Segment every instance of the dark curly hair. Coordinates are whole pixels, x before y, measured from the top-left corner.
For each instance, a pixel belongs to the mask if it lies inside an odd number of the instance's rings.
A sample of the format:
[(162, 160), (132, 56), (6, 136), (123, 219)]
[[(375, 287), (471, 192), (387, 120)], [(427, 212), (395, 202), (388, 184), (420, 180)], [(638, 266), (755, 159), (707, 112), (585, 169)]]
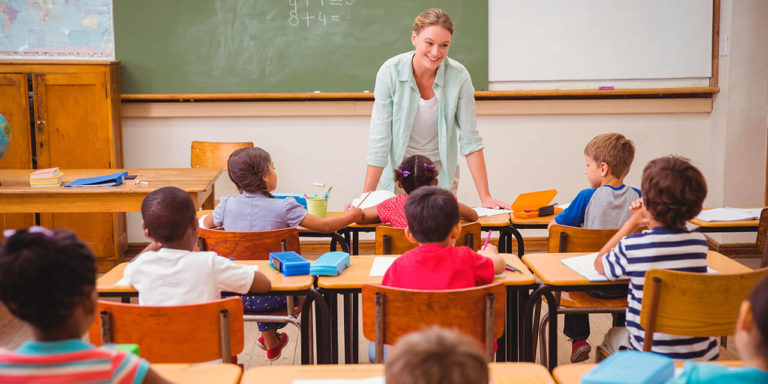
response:
[(668, 228), (683, 228), (687, 220), (692, 219), (701, 211), (703, 202), (707, 194), (706, 182), (701, 172), (685, 158), (677, 156), (668, 156), (655, 159), (649, 162), (644, 169), (642, 179), (642, 186), (643, 200), (646, 208), (654, 218)]
[(45, 332), (54, 331), (66, 323), (77, 306), (90, 297), (95, 288), (96, 274), (95, 259), (91, 250), (71, 232), (64, 230), (51, 231), (37, 227), (40, 231), (18, 230), (5, 241), (0, 248), (0, 298), (12, 314), (36, 328)]
[(185, 234), (188, 228), (197, 221), (194, 204), (188, 193), (176, 187), (171, 186), (157, 189), (146, 196), (142, 202), (141, 211), (142, 219), (150, 237), (162, 243), (169, 243), (181, 239)]
[(455, 197), (450, 191), (435, 186), (424, 186), (409, 194), (404, 208), (409, 230), (415, 239), (420, 243), (431, 243), (440, 242), (446, 239), (452, 230), (459, 222), (460, 217), (458, 204)]
[(270, 155), (264, 150), (258, 147), (252, 147), (238, 149), (231, 154), (228, 161), (228, 169), (229, 177), (241, 192), (260, 193), (269, 197), (273, 197), (268, 189), (264, 178), (268, 171), (271, 161)]
[(408, 194), (422, 186), (431, 186), (434, 180), (437, 178), (438, 172), (433, 162), (427, 157), (420, 155), (413, 155), (404, 159), (399, 166), (399, 167), (393, 170), (395, 181), (400, 183), (404, 191)]

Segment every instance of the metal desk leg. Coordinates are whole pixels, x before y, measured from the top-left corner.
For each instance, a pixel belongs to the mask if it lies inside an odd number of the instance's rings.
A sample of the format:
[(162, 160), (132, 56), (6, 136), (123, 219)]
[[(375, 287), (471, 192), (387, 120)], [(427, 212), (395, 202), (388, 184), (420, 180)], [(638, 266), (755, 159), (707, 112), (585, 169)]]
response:
[[(524, 255), (524, 243), (523, 238), (519, 230), (512, 225), (509, 225), (510, 231), (511, 233), (515, 238), (517, 242), (518, 248), (518, 256), (521, 257)], [(511, 238), (508, 246), (509, 250), (508, 253), (511, 253)]]
[(359, 232), (357, 231), (353, 231), (352, 234), (352, 254), (354, 255), (358, 255), (359, 253)]
[(352, 329), (352, 314), (353, 310), (352, 305), (352, 301), (354, 294), (350, 293), (343, 293), (344, 315), (344, 335), (345, 363), (349, 364), (353, 361), (352, 352), (352, 342), (353, 337), (351, 327)]
[(345, 252), (349, 253), (350, 250), (349, 245), (342, 235), (337, 232), (334, 232), (329, 235), (332, 237), (331, 246), (331, 251), (336, 251), (336, 243), (340, 244), (343, 252)]
[(352, 352), (352, 363), (358, 363), (359, 349), (359, 323), (358, 319), (359, 309), (359, 302), (357, 293), (353, 293), (350, 295), (352, 298), (352, 317), (353, 315), (352, 324), (352, 344), (351, 348)]
[[(331, 293), (324, 293), (323, 295), (329, 311), (329, 325), (330, 329), (329, 333), (330, 339), (327, 344), (330, 350), (330, 362), (333, 364), (338, 364), (338, 318), (337, 294), (333, 292)], [(318, 346), (320, 341), (318, 336)]]
[[(309, 338), (309, 333), (304, 333), (304, 324), (310, 327), (310, 311), (306, 310), (314, 300), (316, 308), (317, 332), (316, 331), (317, 358), (319, 364), (329, 364), (334, 363), (332, 359), (333, 357), (329, 338), (331, 329), (331, 311), (320, 293), (311, 288), (307, 293), (307, 297), (302, 314), (302, 342), (307, 344), (307, 348), (302, 348), (302, 363), (309, 360), (309, 349), (312, 348), (305, 337)], [(307, 359), (305, 361), (305, 354)]]
[(524, 322), (524, 308), (529, 299), (529, 287), (524, 287), (526, 288), (516, 290), (516, 296), (517, 302), (515, 303), (514, 312), (516, 319), (515, 328), (513, 330), (517, 329), (516, 338), (512, 347), (513, 349), (511, 355), (512, 361), (524, 361), (523, 354), (524, 348), (523, 341), (525, 328), (522, 326)]

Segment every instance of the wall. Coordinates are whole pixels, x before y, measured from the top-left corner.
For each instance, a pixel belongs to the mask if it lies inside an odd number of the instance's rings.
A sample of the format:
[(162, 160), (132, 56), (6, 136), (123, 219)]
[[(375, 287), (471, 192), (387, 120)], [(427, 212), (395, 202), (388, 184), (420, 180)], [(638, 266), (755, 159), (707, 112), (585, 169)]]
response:
[[(491, 190), (495, 198), (511, 202), (519, 193), (549, 188), (558, 188), (557, 202), (569, 202), (579, 190), (585, 187), (583, 147), (592, 136), (605, 132), (620, 132), (633, 140), (638, 148), (634, 164), (626, 180), (627, 184), (639, 186), (643, 166), (652, 158), (669, 154), (687, 156), (703, 171), (710, 185), (706, 206), (763, 206), (768, 116), (768, 45), (763, 43), (768, 34), (768, 3), (760, 0), (722, 0), (721, 35), (729, 35), (728, 55), (719, 57), (720, 93), (715, 96), (710, 113), (705, 100), (693, 100), (694, 106), (686, 106), (684, 100), (626, 100), (606, 104), (601, 101), (479, 101), (477, 125), (486, 145), (485, 151)], [(290, 112), (285, 112), (286, 103), (259, 102), (213, 104), (208, 103), (134, 104), (123, 103), (123, 136), (126, 167), (186, 167), (189, 163), (189, 149), (191, 140), (252, 141), (272, 154), (277, 168), (278, 191), (302, 192), (315, 180), (335, 185), (328, 209), (341, 210), (346, 202), (360, 194), (364, 175), (370, 107), (367, 102), (346, 102), (333, 108), (302, 102), (287, 105)], [(465, 162), (461, 161), (460, 200), (474, 207), (479, 202)], [(143, 242), (138, 217), (135, 213), (129, 217), (129, 242)], [(217, 192), (234, 193), (226, 179), (217, 184)]]

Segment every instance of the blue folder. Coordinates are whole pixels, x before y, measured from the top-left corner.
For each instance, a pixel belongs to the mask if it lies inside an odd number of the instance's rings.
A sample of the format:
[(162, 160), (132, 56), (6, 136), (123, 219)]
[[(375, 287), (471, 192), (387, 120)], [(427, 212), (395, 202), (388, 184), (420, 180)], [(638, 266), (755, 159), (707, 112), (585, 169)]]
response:
[(108, 175), (87, 178), (83, 178), (75, 180), (63, 186), (65, 187), (108, 187), (117, 186), (121, 185), (124, 181), (128, 173), (127, 171), (122, 171), (124, 172), (120, 172)]
[(673, 377), (675, 368), (673, 360), (668, 357), (650, 352), (630, 351), (618, 351), (601, 362), (594, 368), (582, 376), (581, 384), (601, 384), (616, 383), (618, 379), (621, 383), (634, 384), (658, 384), (665, 383)]

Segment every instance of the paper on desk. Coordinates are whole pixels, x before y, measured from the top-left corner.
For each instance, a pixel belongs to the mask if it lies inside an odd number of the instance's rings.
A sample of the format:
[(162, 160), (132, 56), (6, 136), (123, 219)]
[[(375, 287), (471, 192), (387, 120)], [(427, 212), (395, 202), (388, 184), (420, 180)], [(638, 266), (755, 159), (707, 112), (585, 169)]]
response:
[(359, 208), (363, 209), (375, 206), (388, 199), (395, 196), (393, 192), (386, 190), (378, 190), (370, 192), (370, 194), (366, 199), (367, 192), (362, 194), (359, 198), (354, 199), (351, 203), (351, 205), (357, 207), (363, 200), (363, 204)]
[(369, 276), (383, 276), (387, 270), (395, 260), (398, 257), (390, 256), (377, 256), (374, 260), (370, 271)]
[(696, 218), (703, 221), (732, 221), (755, 220), (759, 219), (762, 208), (743, 209), (724, 207), (726, 208), (721, 208), (702, 210)]
[[(594, 262), (598, 252), (590, 253), (582, 256), (578, 256), (564, 259), (561, 260), (562, 263), (585, 278), (590, 281), (608, 281), (607, 277), (597, 272), (594, 267)], [(708, 267), (707, 269), (707, 273), (718, 273), (718, 271)]]
[(501, 214), (512, 213), (513, 211), (512, 210), (498, 209), (493, 209), (482, 207), (474, 207), (473, 210), (477, 213), (479, 217), (487, 217), (496, 215)]
[(311, 379), (293, 380), (291, 384), (350, 384), (354, 383), (369, 384), (385, 384), (385, 378), (382, 376), (376, 376), (378, 377), (373, 377), (353, 379)]

